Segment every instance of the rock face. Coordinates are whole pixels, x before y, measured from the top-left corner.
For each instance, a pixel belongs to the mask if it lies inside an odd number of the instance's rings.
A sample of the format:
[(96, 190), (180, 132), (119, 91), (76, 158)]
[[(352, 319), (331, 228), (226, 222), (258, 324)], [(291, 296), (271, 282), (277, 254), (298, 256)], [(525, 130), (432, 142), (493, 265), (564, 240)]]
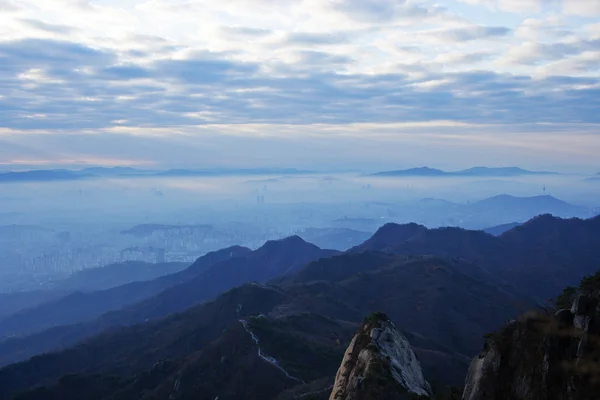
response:
[(337, 373), (335, 383), (329, 400), (399, 400), (419, 398), (430, 398), (431, 390), (423, 375), (420, 364), (406, 338), (397, 330), (392, 322), (383, 314), (372, 314), (362, 325), (352, 340), (345, 354), (341, 365)]
[(600, 388), (600, 337), (599, 320), (597, 312), (598, 300), (587, 295), (579, 295), (570, 310), (560, 310), (552, 317), (539, 314), (528, 314), (516, 321), (512, 321), (500, 331), (490, 337), (483, 351), (472, 361), (466, 381), (463, 400), (589, 400), (599, 398)]

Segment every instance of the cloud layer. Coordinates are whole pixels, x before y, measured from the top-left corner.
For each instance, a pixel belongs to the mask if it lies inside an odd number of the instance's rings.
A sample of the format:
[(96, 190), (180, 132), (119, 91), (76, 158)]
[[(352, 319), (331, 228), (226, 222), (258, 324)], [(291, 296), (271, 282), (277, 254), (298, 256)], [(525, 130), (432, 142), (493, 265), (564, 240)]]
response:
[[(345, 148), (348, 152), (337, 162), (354, 166), (357, 159), (367, 165), (381, 161), (376, 146), (412, 144), (422, 153), (411, 153), (416, 162), (448, 145), (458, 126), (465, 127), (456, 143), (479, 154), (493, 154), (495, 145), (504, 155), (496, 164), (513, 163), (515, 148), (537, 149), (533, 162), (594, 165), (589, 149), (600, 151), (596, 126), (600, 126), (600, 8), (596, 0), (461, 0), (442, 6), (427, 0), (185, 0), (44, 0), (0, 0), (0, 164), (68, 160), (152, 162), (174, 166), (191, 147), (202, 152), (210, 141), (232, 164), (265, 164), (266, 160), (245, 154), (241, 139), (251, 142), (257, 151), (275, 149), (290, 163), (323, 162), (297, 151), (303, 149), (314, 154), (315, 143), (328, 142), (327, 149)], [(159, 140), (163, 142), (160, 156), (144, 147)], [(448, 153), (441, 162), (451, 165), (458, 153)], [(535, 144), (535, 139), (559, 146), (555, 149)], [(53, 157), (41, 144), (57, 147)], [(362, 148), (352, 149), (353, 140), (359, 140)], [(368, 157), (361, 150), (366, 147), (372, 149)], [(510, 135), (510, 146), (501, 135)], [(202, 164), (190, 158), (188, 164)], [(586, 140), (584, 147), (574, 141)]]

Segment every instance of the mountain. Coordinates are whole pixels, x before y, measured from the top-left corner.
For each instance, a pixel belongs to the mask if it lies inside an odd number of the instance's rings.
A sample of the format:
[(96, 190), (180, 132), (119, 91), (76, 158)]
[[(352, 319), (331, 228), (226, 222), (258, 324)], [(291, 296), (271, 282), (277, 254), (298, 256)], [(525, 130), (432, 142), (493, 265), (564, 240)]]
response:
[(133, 282), (151, 280), (166, 275), (172, 274), (182, 270), (190, 265), (187, 263), (180, 263), (176, 262), (164, 263), (149, 263), (138, 261), (126, 261), (97, 268), (91, 268), (75, 272), (65, 279), (57, 282), (52, 288), (64, 291), (94, 291), (107, 289)]
[[(125, 393), (136, 380), (149, 394), (168, 388), (172, 391), (178, 378), (183, 391), (174, 398), (235, 399), (235, 393), (255, 393), (272, 381), (275, 393), (266, 391), (263, 399), (291, 399), (307, 393), (328, 393), (345, 349), (364, 316), (380, 309), (408, 330), (402, 333), (410, 340), (427, 376), (443, 382), (459, 382), (463, 380), (471, 357), (480, 349), (482, 335), (497, 327), (531, 305), (483, 281), (471, 278), (461, 273), (463, 261), (431, 257), (407, 257), (373, 253), (355, 254), (349, 253), (317, 260), (298, 270), (275, 285), (247, 284), (224, 293), (212, 301), (162, 319), (109, 331), (56, 353), (44, 354), (0, 370), (0, 397), (43, 383), (53, 385), (44, 389), (54, 393), (76, 388), (68, 381), (56, 381), (65, 374), (77, 374), (97, 382), (93, 375), (114, 376), (118, 378), (103, 400), (117, 393)], [(0, 355), (12, 351), (27, 351), (45, 338), (36, 337), (2, 343)], [(169, 360), (175, 361), (174, 371), (164, 377), (150, 378), (156, 365)], [(63, 338), (73, 333), (57, 327), (48, 337)]]
[(569, 218), (573, 217), (586, 218), (590, 216), (589, 209), (572, 204), (548, 195), (528, 197), (519, 197), (508, 195), (498, 195), (464, 205), (456, 212), (454, 212), (455, 218), (461, 218), (463, 226), (477, 229), (484, 228), (480, 224), (486, 221), (492, 222), (496, 221), (500, 222), (505, 221), (526, 221), (539, 215), (544, 214), (549, 214), (563, 218)]
[(517, 167), (508, 167), (492, 168), (480, 166), (454, 172), (452, 172), (449, 174), (466, 176), (483, 177), (492, 177), (496, 176), (501, 177), (517, 176), (530, 175), (557, 175), (557, 172), (541, 171), (533, 171), (527, 170)]
[(242, 247), (232, 247), (206, 254), (186, 269), (173, 274), (167, 275), (148, 281), (134, 282), (113, 288), (86, 293), (79, 291), (67, 294), (61, 297), (51, 297), (50, 301), (41, 303), (12, 314), (0, 320), (0, 338), (27, 335), (50, 328), (93, 320), (108, 311), (117, 310), (152, 297), (169, 288), (190, 280), (216, 264), (232, 258), (242, 257), (251, 251)]
[(314, 173), (314, 171), (300, 170), (293, 168), (255, 168), (251, 169), (204, 169), (200, 170), (178, 169), (173, 169), (159, 172), (154, 175), (159, 176), (183, 177), (190, 176), (223, 176), (256, 175), (284, 175), (307, 174)]
[[(207, 258), (201, 258), (186, 270), (148, 282), (140, 282), (108, 290), (84, 294), (75, 293), (53, 302), (20, 312), (0, 321), (0, 337), (42, 333), (21, 339), (15, 338), (0, 344), (0, 348), (7, 351), (0, 351), (0, 366), (40, 353), (68, 345), (112, 327), (132, 325), (163, 317), (169, 314), (181, 311), (217, 296), (225, 291), (248, 282), (263, 282), (294, 270), (313, 260), (334, 255), (335, 251), (321, 249), (304, 241), (296, 235), (285, 239), (267, 242), (260, 248), (251, 252), (244, 248), (228, 249), (213, 253)], [(82, 322), (88, 323), (80, 325), (70, 325)]]
[(475, 177), (504, 177), (530, 175), (555, 175), (555, 172), (543, 171), (533, 171), (527, 170), (517, 167), (504, 167), (494, 168), (479, 166), (463, 170), (447, 172), (442, 170), (425, 167), (415, 168), (403, 170), (387, 171), (371, 174), (371, 176), (390, 177), (409, 176), (432, 177), (460, 176)]
[(336, 379), (329, 400), (411, 400), (418, 396), (428, 399), (432, 393), (431, 387), (424, 377), (420, 364), (407, 339), (397, 329), (385, 314), (374, 313), (365, 320), (352, 340), (343, 358), (342, 363), (336, 375)]
[(370, 176), (387, 177), (412, 176), (430, 177), (445, 176), (450, 174), (444, 171), (427, 167), (420, 167), (418, 168), (414, 168), (403, 170), (386, 171), (370, 174)]
[(582, 208), (558, 199), (552, 196), (545, 195), (530, 197), (518, 197), (507, 195), (498, 195), (471, 204), (470, 209), (474, 211), (491, 212), (502, 212), (507, 210), (511, 210), (515, 213), (529, 214), (533, 213), (542, 214), (550, 213), (556, 216), (570, 216), (584, 211)]
[(580, 295), (573, 304), (571, 310), (564, 309), (557, 312), (555, 316), (530, 313), (512, 321), (499, 331), (489, 335), (486, 345), (479, 355), (473, 358), (465, 384), (464, 400), (588, 400), (596, 398), (600, 389), (598, 369), (598, 359), (600, 338), (599, 334), (597, 309), (598, 299), (588, 295)]
[(522, 223), (514, 222), (513, 223), (509, 223), (496, 226), (484, 229), (482, 230), (485, 232), (494, 236), (499, 236), (504, 233), (512, 229), (522, 225)]
[(228, 176), (251, 175), (286, 175), (309, 174), (314, 173), (314, 171), (300, 170), (293, 168), (264, 168), (242, 169), (187, 169), (157, 170), (146, 170), (127, 167), (92, 167), (76, 171), (60, 169), (61, 170), (36, 170), (13, 172), (0, 172), (0, 183), (37, 181), (38, 182), (75, 180), (91, 178), (110, 177), (182, 177), (207, 176)]
[(367, 232), (344, 228), (307, 228), (298, 233), (298, 235), (308, 242), (312, 243), (322, 248), (333, 249), (344, 251), (363, 242), (369, 238), (372, 234)]
[(90, 175), (77, 173), (73, 171), (63, 170), (31, 170), (33, 171), (11, 172), (0, 173), (0, 183), (21, 182), (34, 182), (53, 181), (76, 180), (92, 177)]
[(584, 276), (594, 273), (598, 267), (600, 256), (600, 217), (583, 220), (575, 218), (569, 219), (562, 219), (547, 215), (542, 215), (497, 237), (492, 236), (482, 231), (473, 231), (456, 228), (429, 229), (414, 224), (404, 225), (388, 224), (383, 227), (369, 240), (350, 251), (356, 252), (375, 250), (404, 255), (423, 254), (466, 259), (478, 265), (498, 282), (503, 282), (503, 288), (507, 289), (512, 288), (542, 301), (554, 296), (561, 291), (565, 284), (575, 284)]
[(0, 320), (5, 317), (27, 308), (32, 308), (44, 303), (59, 299), (77, 291), (86, 292), (104, 290), (134, 282), (151, 280), (161, 276), (172, 274), (181, 270), (188, 266), (188, 263), (162, 263), (156, 264), (134, 261), (121, 262), (98, 268), (92, 268), (75, 272), (66, 278), (50, 284), (48, 289), (24, 292), (4, 293), (0, 294)]
[(24, 309), (34, 307), (45, 302), (49, 302), (69, 294), (68, 292), (63, 292), (55, 290), (38, 290), (36, 291), (18, 292), (4, 293), (0, 293), (0, 319)]
[[(540, 293), (558, 294), (564, 285), (597, 268), (600, 234), (600, 218), (563, 220), (545, 214), (497, 237), (482, 232), (452, 228), (428, 229), (417, 224), (384, 226), (368, 241), (343, 254), (317, 258), (303, 267), (279, 268), (252, 252), (255, 261), (235, 268), (229, 259), (209, 269), (217, 274), (208, 284), (192, 279), (181, 286), (181, 297), (200, 296), (194, 292), (211, 290), (209, 286), (234, 272), (243, 274), (245, 269), (269, 271), (273, 278), (268, 284), (253, 283), (234, 288), (211, 301), (195, 306), (168, 290), (124, 312), (110, 313), (91, 323), (55, 328), (30, 337), (8, 340), (0, 344), (0, 357), (16, 360), (54, 348), (64, 349), (0, 369), (0, 398), (36, 385), (47, 385), (24, 394), (25, 399), (52, 399), (68, 393), (74, 398), (85, 397), (85, 389), (94, 386), (97, 400), (149, 398), (235, 399), (234, 395), (267, 399), (325, 398), (345, 349), (364, 316), (376, 311), (384, 312), (402, 329), (430, 382), (456, 383), (463, 381), (470, 359), (480, 351), (484, 335), (536, 305), (528, 294), (545, 299)], [(299, 237), (267, 244), (265, 250), (279, 260), (292, 251), (295, 258), (309, 249)], [(154, 318), (180, 310), (162, 319), (142, 319), (149, 315)], [(221, 276), (216, 270), (228, 271)]]

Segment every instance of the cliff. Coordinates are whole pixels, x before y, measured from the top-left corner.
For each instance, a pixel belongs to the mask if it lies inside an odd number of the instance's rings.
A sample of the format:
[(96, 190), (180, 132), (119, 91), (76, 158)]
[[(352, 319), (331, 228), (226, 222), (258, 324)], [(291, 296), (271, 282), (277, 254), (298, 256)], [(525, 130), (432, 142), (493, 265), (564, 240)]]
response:
[(419, 398), (429, 398), (431, 391), (429, 384), (424, 379), (420, 364), (406, 338), (397, 330), (392, 322), (383, 314), (371, 314), (364, 322), (346, 350), (342, 363), (337, 373), (330, 400), (399, 400)]
[(575, 299), (571, 310), (560, 310), (553, 316), (531, 313), (511, 322), (500, 331), (490, 336), (483, 351), (472, 361), (466, 381), (463, 400), (588, 400), (597, 398), (600, 389), (599, 336), (600, 331), (597, 312), (598, 300), (588, 295), (580, 295)]

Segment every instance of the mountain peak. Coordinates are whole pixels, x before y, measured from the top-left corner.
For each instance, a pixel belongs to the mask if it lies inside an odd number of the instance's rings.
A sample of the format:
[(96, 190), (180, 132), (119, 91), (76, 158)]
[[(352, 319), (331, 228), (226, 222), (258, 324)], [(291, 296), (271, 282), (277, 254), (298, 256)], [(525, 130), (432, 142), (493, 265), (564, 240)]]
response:
[(353, 250), (361, 250), (359, 251), (371, 250), (386, 251), (386, 247), (407, 241), (421, 233), (427, 231), (427, 227), (414, 223), (404, 224), (388, 223), (377, 230), (373, 236), (361, 245), (354, 248)]
[(295, 247), (306, 246), (314, 246), (303, 239), (297, 235), (291, 236), (279, 239), (271, 240), (266, 241), (258, 250), (273, 249), (291, 246)]
[(375, 313), (367, 317), (352, 340), (345, 354), (341, 365), (337, 373), (335, 383), (329, 400), (358, 400), (411, 399), (417, 396), (429, 397), (431, 393), (431, 388), (424, 378), (420, 364), (407, 340), (396, 328), (386, 315), (381, 313)]

